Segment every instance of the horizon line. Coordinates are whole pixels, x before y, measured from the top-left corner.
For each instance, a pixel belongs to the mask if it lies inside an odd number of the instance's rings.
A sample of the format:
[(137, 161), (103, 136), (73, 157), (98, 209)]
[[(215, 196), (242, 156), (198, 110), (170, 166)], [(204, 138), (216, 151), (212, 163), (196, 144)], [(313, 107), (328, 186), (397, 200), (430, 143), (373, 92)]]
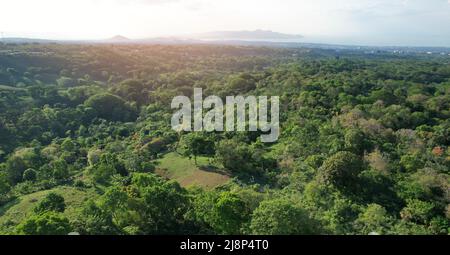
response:
[[(396, 44), (382, 44), (358, 43), (341, 43), (325, 42), (303, 41), (284, 39), (208, 39), (191, 38), (179, 36), (161, 36), (137, 38), (130, 38), (124, 35), (125, 41), (114, 41), (113, 38), (123, 35), (116, 35), (111, 37), (102, 39), (62, 39), (39, 37), (21, 37), (23, 36), (0, 37), (0, 43), (32, 43), (33, 39), (37, 43), (59, 43), (57, 42), (66, 43), (87, 43), (110, 44), (152, 44), (151, 40), (156, 40), (160, 39), (171, 40), (186, 41), (186, 44), (216, 44), (221, 42), (225, 44), (233, 42), (237, 43), (240, 42), (244, 43), (275, 44), (288, 44), (311, 45), (336, 46), (349, 47), (381, 48), (441, 48), (450, 49), (450, 45), (418, 45)], [(4, 42), (4, 40), (27, 40), (31, 42)], [(164, 42), (158, 42), (156, 41), (152, 43), (165, 44)], [(40, 41), (46, 41), (44, 42), (38, 42)]]

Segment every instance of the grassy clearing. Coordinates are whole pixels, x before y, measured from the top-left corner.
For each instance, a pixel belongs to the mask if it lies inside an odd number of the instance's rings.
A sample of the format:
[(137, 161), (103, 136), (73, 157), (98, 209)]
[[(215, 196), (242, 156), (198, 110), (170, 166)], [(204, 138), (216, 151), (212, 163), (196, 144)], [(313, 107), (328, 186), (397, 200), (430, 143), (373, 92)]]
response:
[(63, 196), (66, 204), (66, 209), (64, 213), (68, 218), (70, 220), (74, 219), (77, 212), (81, 208), (83, 203), (88, 199), (96, 197), (97, 193), (92, 189), (77, 189), (73, 187), (63, 186), (49, 190), (41, 191), (22, 196), (0, 208), (0, 225), (5, 226), (5, 230), (10, 226), (18, 225), (26, 216), (32, 213), (32, 211), (39, 201), (43, 199), (49, 192), (54, 192)]
[(215, 170), (211, 165), (208, 158), (204, 157), (197, 157), (198, 166), (195, 165), (194, 160), (190, 160), (181, 156), (174, 152), (172, 152), (165, 155), (162, 159), (158, 160), (158, 165), (155, 172), (161, 176), (178, 181), (183, 187), (194, 186), (199, 186), (208, 189), (212, 189), (229, 181), (230, 177), (225, 173), (223, 171)]

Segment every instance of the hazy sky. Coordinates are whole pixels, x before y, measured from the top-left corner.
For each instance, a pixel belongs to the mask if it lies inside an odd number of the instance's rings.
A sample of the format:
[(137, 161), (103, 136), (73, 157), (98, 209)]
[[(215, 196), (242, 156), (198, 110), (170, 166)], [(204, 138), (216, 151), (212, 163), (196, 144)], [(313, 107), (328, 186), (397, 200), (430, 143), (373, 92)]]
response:
[(95, 39), (108, 38), (118, 34), (133, 38), (137, 38), (195, 33), (222, 30), (245, 30), (266, 29), (284, 33), (301, 34), (306, 36), (305, 41), (381, 45), (413, 45), (450, 46), (450, 0), (0, 0), (0, 31), (7, 37), (17, 36), (62, 39)]

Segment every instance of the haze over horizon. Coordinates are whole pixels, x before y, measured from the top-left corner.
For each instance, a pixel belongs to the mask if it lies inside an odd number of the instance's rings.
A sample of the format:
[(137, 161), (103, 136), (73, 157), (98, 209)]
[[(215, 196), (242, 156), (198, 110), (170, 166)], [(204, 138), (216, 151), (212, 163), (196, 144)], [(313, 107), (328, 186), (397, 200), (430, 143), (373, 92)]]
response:
[(450, 0), (303, 0), (250, 0), (246, 1), (230, 0), (127, 0), (42, 0), (38, 1), (26, 0), (6, 0), (2, 2), (2, 11), (0, 15), (0, 30), (4, 37), (20, 37), (69, 40), (100, 39), (110, 38), (115, 35), (121, 35), (134, 39), (154, 37), (195, 34), (216, 31), (235, 31), (264, 29), (286, 34), (299, 34), (305, 36), (304, 42), (385, 46), (389, 45), (416, 46), (450, 46)]

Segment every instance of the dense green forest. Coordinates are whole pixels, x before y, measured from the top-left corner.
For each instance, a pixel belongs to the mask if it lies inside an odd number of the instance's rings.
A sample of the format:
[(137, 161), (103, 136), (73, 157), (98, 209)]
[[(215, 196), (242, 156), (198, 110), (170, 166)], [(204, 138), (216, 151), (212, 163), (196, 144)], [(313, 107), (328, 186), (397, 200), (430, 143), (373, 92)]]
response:
[[(450, 229), (450, 147), (450, 58), (446, 56), (419, 54), (401, 55), (384, 52), (369, 54), (360, 51), (208, 45), (126, 45), (0, 44), (0, 234), (67, 234), (74, 231), (83, 234), (234, 234), (414, 234), (447, 235)], [(280, 139), (275, 143), (261, 143), (259, 132), (174, 132), (169, 124), (173, 111), (170, 107), (171, 99), (178, 95), (192, 96), (194, 88), (203, 88), (204, 95), (267, 95), (280, 96)]]

